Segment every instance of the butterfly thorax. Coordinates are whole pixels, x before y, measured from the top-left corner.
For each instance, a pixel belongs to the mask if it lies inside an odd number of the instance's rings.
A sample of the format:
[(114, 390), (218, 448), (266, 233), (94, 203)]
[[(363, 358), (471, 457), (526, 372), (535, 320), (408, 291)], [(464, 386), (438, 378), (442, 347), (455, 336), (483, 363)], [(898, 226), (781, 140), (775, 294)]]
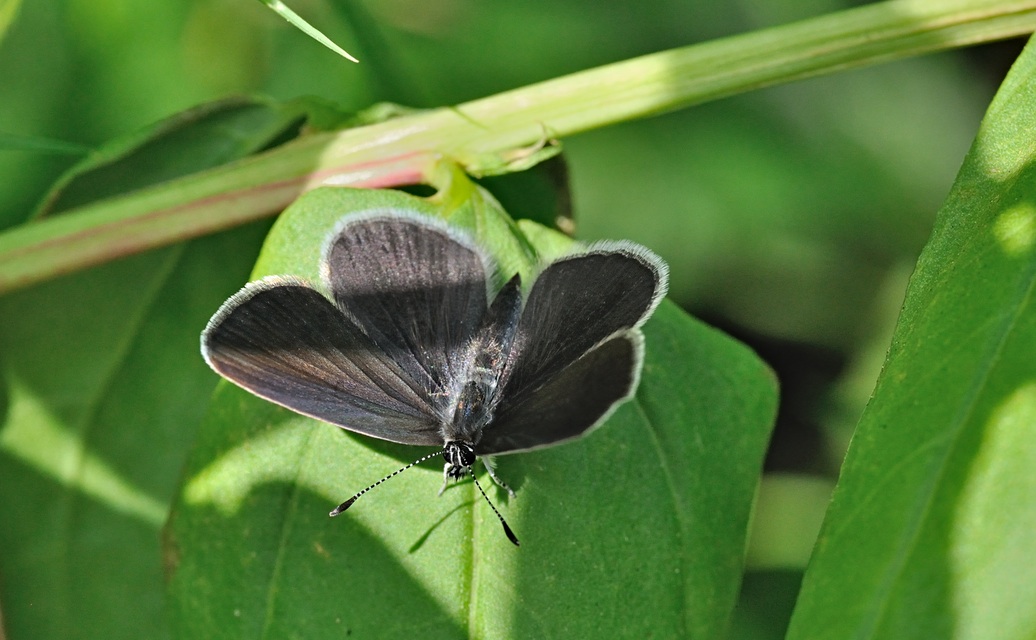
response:
[(448, 439), (456, 439), (475, 444), (480, 440), (482, 429), (492, 420), (496, 402), (498, 375), (493, 369), (479, 367), (472, 371), (472, 375), (463, 385), (455, 403), (452, 423), (446, 429)]
[(464, 370), (452, 399), (452, 412), (448, 410), (446, 415), (453, 417), (443, 426), (442, 433), (446, 442), (455, 441), (467, 443), (474, 446), (480, 441), (483, 429), (493, 420), (494, 411), (500, 400), (500, 384), (511, 350), (520, 317), (521, 307), (520, 280), (516, 275), (498, 294), (493, 303), (487, 311), (480, 329), (472, 338), (467, 348)]

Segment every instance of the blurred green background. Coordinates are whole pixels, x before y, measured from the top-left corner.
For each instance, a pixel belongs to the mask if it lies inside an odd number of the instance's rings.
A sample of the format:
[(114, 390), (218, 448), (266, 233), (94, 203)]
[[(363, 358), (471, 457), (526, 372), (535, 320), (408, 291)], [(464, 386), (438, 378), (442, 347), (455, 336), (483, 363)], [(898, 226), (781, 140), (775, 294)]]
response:
[[(849, 435), (877, 376), (910, 271), (986, 106), (1021, 44), (1009, 43), (910, 60), (762, 91), (564, 140), (580, 238), (630, 238), (657, 250), (672, 265), (672, 297), (688, 310), (752, 345), (778, 372), (782, 386), (782, 407), (758, 507), (746, 583), (732, 632), (735, 637), (780, 637)], [(351, 110), (387, 100), (421, 108), (452, 104), (609, 62), (843, 9), (857, 3), (820, 0), (789, 3), (776, 0), (599, 2), (588, 0), (481, 1), (461, 0), (293, 0), (291, 7), (362, 61), (356, 66), (332, 54), (253, 0), (36, 0), (23, 4), (0, 49), (0, 229), (19, 224), (75, 156), (17, 149), (23, 142), (50, 139), (90, 148), (187, 107), (232, 94), (259, 93), (286, 100), (299, 95), (318, 95)]]

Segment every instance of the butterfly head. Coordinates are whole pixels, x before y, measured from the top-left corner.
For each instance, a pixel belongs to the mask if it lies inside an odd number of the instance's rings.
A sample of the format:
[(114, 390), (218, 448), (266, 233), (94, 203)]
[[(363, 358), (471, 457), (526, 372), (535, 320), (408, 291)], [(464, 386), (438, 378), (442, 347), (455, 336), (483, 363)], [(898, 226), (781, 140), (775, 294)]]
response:
[(475, 462), (476, 456), (472, 445), (464, 442), (450, 441), (444, 447), (442, 454), (444, 459), (449, 466), (447, 473), (449, 477), (456, 479), (464, 477)]

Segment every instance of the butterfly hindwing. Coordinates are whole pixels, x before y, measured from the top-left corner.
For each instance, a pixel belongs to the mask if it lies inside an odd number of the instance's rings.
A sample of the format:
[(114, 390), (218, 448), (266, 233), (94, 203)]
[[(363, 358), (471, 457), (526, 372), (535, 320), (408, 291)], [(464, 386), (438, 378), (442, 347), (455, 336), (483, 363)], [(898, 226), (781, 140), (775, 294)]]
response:
[[(638, 330), (666, 293), (668, 273), (664, 263), (651, 252), (631, 243), (597, 244), (586, 252), (563, 258), (548, 265), (534, 282), (521, 317), (502, 383), (504, 392), (493, 423), (486, 428), (480, 449), (501, 453), (550, 444), (578, 436), (599, 423), (616, 406), (629, 397), (635, 387), (642, 361), (642, 336)], [(552, 403), (562, 403), (566, 409), (553, 413), (543, 410)], [(509, 450), (504, 443), (525, 442), (523, 446)], [(539, 435), (533, 438), (521, 432), (532, 429)]]
[(604, 418), (620, 403), (629, 398), (635, 389), (643, 354), (641, 334), (633, 332), (627, 335), (618, 335), (606, 341), (560, 371), (534, 393), (526, 394), (516, 402), (506, 395), (500, 403), (495, 421), (483, 431), (481, 440), (475, 449), (480, 456), (533, 449), (554, 444), (580, 436)]

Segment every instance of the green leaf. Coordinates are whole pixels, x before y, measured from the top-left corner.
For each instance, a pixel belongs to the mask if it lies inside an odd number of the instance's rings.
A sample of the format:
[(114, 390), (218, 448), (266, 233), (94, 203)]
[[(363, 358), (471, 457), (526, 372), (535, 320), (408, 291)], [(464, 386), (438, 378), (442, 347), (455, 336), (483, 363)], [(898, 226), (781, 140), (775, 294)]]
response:
[[(168, 638), (159, 536), (189, 445), (216, 381), (198, 355), (198, 336), (214, 307), (240, 286), (269, 225), (262, 223), (113, 262), (0, 298), (0, 559), (4, 630), (13, 638)], [(262, 106), (239, 99), (170, 122), (72, 171), (52, 197), (50, 211), (60, 210), (63, 203), (117, 193), (181, 170), (239, 157), (268, 142), (286, 125)], [(148, 147), (146, 163), (133, 154)]]
[(8, 29), (13, 22), (20, 5), (20, 0), (0, 0), (0, 40), (2, 40)]
[(74, 166), (54, 185), (36, 213), (44, 215), (86, 205), (96, 201), (159, 184), (196, 172), (225, 164), (268, 148), (284, 137), (294, 137), (309, 108), (305, 101), (298, 100), (286, 103), (250, 98), (230, 98), (209, 103), (181, 112), (125, 137), (111, 141)]
[(353, 62), (360, 62), (355, 58), (337, 45), (321, 32), (312, 26), (279, 0), (258, 0), (260, 1), (294, 26), (302, 31), (331, 50)]
[[(490, 494), (522, 541), (520, 549), (509, 544), (491, 511), (467, 481), (451, 486), (437, 499), (442, 471), (432, 462), (398, 476), (332, 521), (326, 512), (354, 492), (429, 451), (357, 436), (284, 410), (225, 383), (218, 387), (189, 462), (182, 491), (166, 531), (173, 619), (178, 637), (426, 637), (615, 637), (719, 637), (738, 593), (749, 514), (775, 409), (775, 383), (769, 371), (748, 349), (665, 303), (646, 326), (647, 354), (639, 393), (596, 432), (576, 442), (544, 450), (498, 458), (499, 474), (518, 491), (513, 500), (497, 489)], [(404, 207), (436, 215), (434, 206), (400, 193), (321, 189), (305, 195), (281, 217), (265, 246), (253, 277), (279, 272), (315, 279), (322, 242), (343, 213), (379, 206)]]
[(167, 638), (159, 535), (189, 445), (215, 382), (198, 356), (198, 335), (213, 308), (238, 286), (267, 225), (261, 223), (99, 267), (0, 298), (0, 416), (0, 564), (3, 568), (0, 594), (7, 637), (51, 640), (79, 638)]
[[(6, 133), (0, 133), (0, 151), (23, 151), (42, 154), (81, 156), (87, 154), (91, 149), (82, 145), (70, 142), (34, 136), (25, 136)], [(0, 7), (1, 12), (4, 7)]]
[(1036, 49), (1030, 41), (991, 106), (911, 280), (889, 355), (872, 399), (856, 431), (793, 618), (788, 638), (1036, 638), (1036, 575), (1031, 568), (1036, 549), (1036, 373), (1036, 209)]

